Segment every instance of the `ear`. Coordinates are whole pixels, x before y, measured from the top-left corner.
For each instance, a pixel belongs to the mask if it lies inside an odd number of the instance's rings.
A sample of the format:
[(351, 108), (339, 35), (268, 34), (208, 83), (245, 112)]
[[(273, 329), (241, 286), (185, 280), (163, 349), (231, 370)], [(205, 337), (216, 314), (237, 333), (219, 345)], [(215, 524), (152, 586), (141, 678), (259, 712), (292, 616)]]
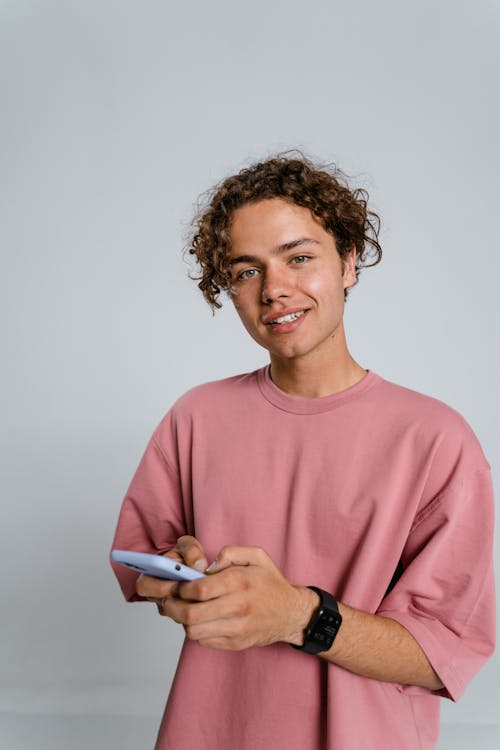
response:
[(356, 281), (355, 265), (356, 257), (356, 247), (354, 244), (351, 250), (343, 259), (343, 274), (344, 288), (352, 286)]

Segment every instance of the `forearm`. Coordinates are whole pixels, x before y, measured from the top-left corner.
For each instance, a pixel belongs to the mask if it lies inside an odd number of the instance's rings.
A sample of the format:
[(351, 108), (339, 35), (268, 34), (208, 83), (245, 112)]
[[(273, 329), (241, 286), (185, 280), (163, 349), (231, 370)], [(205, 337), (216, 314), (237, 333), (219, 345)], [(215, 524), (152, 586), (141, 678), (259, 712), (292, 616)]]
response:
[[(370, 678), (388, 682), (420, 686), (433, 690), (441, 689), (443, 685), (420, 646), (408, 630), (395, 620), (361, 611), (339, 603), (339, 611), (342, 617), (342, 623), (331, 649), (326, 652), (320, 652), (318, 656), (347, 670)], [(292, 642), (300, 645), (303, 641), (303, 632), (318, 603), (318, 595), (306, 588), (313, 596), (304, 593), (308, 603), (304, 610), (307, 614)]]

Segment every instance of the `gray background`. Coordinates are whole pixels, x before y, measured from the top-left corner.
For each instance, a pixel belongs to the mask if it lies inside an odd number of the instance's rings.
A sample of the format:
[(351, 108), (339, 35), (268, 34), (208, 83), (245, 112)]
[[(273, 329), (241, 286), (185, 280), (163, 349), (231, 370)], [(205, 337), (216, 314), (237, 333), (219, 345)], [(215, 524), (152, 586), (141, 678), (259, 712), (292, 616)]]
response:
[[(500, 10), (495, 1), (429, 2), (212, 2), (0, 2), (0, 98), (2, 299), (6, 329), (3, 340), (2, 499), (1, 545), (3, 562), (0, 703), (3, 720), (0, 745), (11, 748), (52, 747), (149, 747), (170, 686), (183, 629), (157, 616), (155, 606), (124, 603), (107, 559), (121, 500), (154, 427), (179, 395), (195, 384), (257, 369), (268, 362), (268, 355), (248, 335), (228, 300), (214, 318), (182, 259), (185, 233), (200, 194), (222, 178), (280, 149), (298, 147), (319, 160), (336, 162), (352, 176), (352, 185), (369, 189), (372, 207), (382, 215), (383, 263), (363, 272), (347, 303), (345, 323), (350, 351), (359, 363), (388, 379), (439, 398), (461, 412), (477, 434), (498, 483), (500, 456), (498, 440), (498, 262), (499, 112), (498, 94)], [(495, 656), (473, 681), (458, 705), (443, 701), (443, 723), (495, 725), (500, 698), (499, 659)], [(463, 739), (472, 728), (444, 728), (441, 748), (454, 730)], [(499, 736), (491, 725), (484, 735), (482, 748)]]

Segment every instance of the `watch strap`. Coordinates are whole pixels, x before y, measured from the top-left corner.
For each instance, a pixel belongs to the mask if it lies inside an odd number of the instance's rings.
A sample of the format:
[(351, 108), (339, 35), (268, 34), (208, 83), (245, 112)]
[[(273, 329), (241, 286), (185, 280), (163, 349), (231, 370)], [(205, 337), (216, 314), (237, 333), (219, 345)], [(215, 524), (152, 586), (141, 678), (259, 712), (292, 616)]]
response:
[(332, 594), (315, 586), (308, 586), (306, 587), (316, 592), (320, 597), (320, 601), (321, 605), (326, 607), (339, 613), (337, 601)]
[(303, 645), (289, 644), (296, 649), (312, 654), (316, 654), (322, 651), (326, 651), (330, 649), (334, 641), (342, 621), (342, 618), (339, 612), (336, 599), (328, 592), (315, 586), (310, 585), (309, 588), (317, 593), (320, 598), (320, 602), (319, 606), (315, 611), (308, 626), (305, 631), (304, 641)]

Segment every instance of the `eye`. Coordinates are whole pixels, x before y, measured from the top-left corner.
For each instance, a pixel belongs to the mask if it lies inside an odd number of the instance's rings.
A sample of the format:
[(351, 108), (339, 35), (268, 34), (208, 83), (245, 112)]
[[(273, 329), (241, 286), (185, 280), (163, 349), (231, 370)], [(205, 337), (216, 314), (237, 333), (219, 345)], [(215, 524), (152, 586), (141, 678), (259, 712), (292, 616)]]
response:
[(247, 269), (247, 270), (243, 272), (237, 276), (237, 280), (242, 280), (246, 278), (254, 278), (252, 277), (247, 277), (244, 275), (257, 269)]
[[(256, 272), (257, 269), (247, 269), (238, 275), (236, 278), (237, 281), (243, 280), (251, 278), (254, 278), (254, 276), (245, 276), (245, 274)], [(306, 261), (310, 259), (310, 256), (302, 255), (293, 257), (290, 262), (302, 259)], [(302, 262), (298, 264), (303, 264), (303, 262)]]

